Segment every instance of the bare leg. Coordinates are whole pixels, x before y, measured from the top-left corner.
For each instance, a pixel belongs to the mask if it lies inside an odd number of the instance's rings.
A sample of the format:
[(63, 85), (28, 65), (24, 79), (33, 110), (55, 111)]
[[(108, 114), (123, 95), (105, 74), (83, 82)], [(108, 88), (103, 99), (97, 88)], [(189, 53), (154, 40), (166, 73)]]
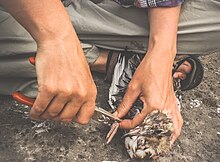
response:
[(96, 61), (92, 64), (90, 66), (91, 70), (94, 71), (104, 73), (106, 72), (106, 67), (108, 55), (108, 50), (100, 50), (100, 54)]

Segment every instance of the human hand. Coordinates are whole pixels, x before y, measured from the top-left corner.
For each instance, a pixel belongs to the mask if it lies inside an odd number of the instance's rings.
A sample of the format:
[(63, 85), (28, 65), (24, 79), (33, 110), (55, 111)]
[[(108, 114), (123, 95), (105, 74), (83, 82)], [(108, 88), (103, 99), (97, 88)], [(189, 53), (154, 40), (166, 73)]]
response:
[(151, 112), (155, 110), (161, 110), (166, 111), (171, 118), (173, 122), (174, 126), (174, 133), (172, 137), (171, 144), (173, 143), (180, 134), (183, 123), (183, 120), (180, 113), (177, 105), (177, 101), (174, 92), (172, 78), (172, 71), (173, 59), (169, 59), (169, 56), (173, 56), (172, 52), (167, 51), (167, 59), (164, 55), (164, 51), (160, 49), (153, 49), (148, 52), (137, 69), (130, 83), (129, 84), (125, 95), (115, 114), (120, 118), (124, 117), (128, 112), (135, 101), (139, 96), (143, 103), (143, 107), (142, 111), (138, 114), (131, 120), (124, 120), (120, 123), (120, 127), (124, 129), (130, 129), (135, 127), (143, 122), (144, 118)]
[(94, 111), (96, 93), (96, 88), (94, 83), (88, 66), (79, 41), (69, 17), (61, 1), (57, 0), (31, 1), (18, 0), (16, 1), (1, 0), (0, 2), (2, 6), (6, 8), (14, 17), (30, 34), (37, 43), (36, 68), (37, 77), (39, 89), (38, 95), (30, 112), (31, 119), (50, 119), (68, 122), (72, 120), (82, 124), (87, 124)]
[(32, 108), (30, 112), (31, 118), (36, 119), (48, 119), (61, 121), (66, 122), (74, 121), (79, 123), (84, 124), (88, 123), (90, 119), (93, 114), (95, 106), (96, 93), (96, 87), (93, 80), (87, 63), (85, 58), (79, 41), (76, 35), (70, 35), (70, 36), (63, 40), (54, 40), (42, 42), (38, 44), (38, 48), (36, 58), (36, 69), (38, 84), (38, 95)]

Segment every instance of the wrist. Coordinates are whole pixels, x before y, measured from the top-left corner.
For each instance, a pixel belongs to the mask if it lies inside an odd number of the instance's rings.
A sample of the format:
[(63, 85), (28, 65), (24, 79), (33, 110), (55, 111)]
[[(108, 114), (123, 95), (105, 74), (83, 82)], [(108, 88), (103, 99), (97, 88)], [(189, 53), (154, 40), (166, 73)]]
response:
[(154, 70), (158, 70), (158, 72), (163, 71), (172, 71), (172, 68), (176, 52), (173, 50), (167, 48), (163, 48), (156, 46), (152, 47), (147, 51), (147, 52), (143, 60), (143, 64), (148, 65), (150, 66), (147, 68), (152, 68)]
[(43, 33), (39, 34), (39, 38), (37, 39), (36, 40), (37, 46), (40, 47), (45, 47), (52, 46), (56, 47), (57, 45), (57, 47), (62, 45), (63, 46), (67, 46), (69, 45), (73, 47), (73, 46), (78, 44), (80, 43), (78, 38), (74, 30), (74, 28), (72, 32), (70, 29), (67, 33), (66, 31), (64, 32), (59, 32), (58, 34), (56, 33), (52, 34), (54, 33)]
[(159, 60), (164, 59), (162, 60), (167, 60), (168, 62), (172, 61), (173, 62), (175, 58), (176, 54), (176, 50), (177, 52), (176, 48), (170, 48), (166, 46), (155, 45), (150, 47), (149, 46), (147, 53), (146, 52), (146, 57), (149, 57), (158, 61), (159, 64)]
[(72, 26), (71, 27), (57, 28), (59, 29), (54, 28), (46, 29), (41, 29), (33, 33), (38, 33), (34, 35), (34, 38), (38, 45), (39, 44), (43, 44), (51, 42), (57, 42), (72, 41), (76, 41), (78, 37), (77, 36)]
[(148, 48), (148, 52), (146, 53), (153, 53), (150, 51), (156, 51), (157, 53), (157, 55), (161, 55), (165, 56), (169, 59), (170, 57), (170, 59), (174, 59), (176, 55), (177, 50), (176, 43), (176, 39), (172, 40), (166, 39), (161, 38), (163, 37), (152, 37), (151, 39), (150, 37)]

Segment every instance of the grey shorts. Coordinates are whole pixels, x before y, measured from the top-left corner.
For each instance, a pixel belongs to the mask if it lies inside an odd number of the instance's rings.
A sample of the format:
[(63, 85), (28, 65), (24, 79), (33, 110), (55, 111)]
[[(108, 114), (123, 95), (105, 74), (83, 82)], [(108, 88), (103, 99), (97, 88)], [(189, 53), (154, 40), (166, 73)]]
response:
[[(75, 29), (81, 41), (88, 62), (93, 63), (99, 55), (97, 47), (107, 48), (107, 49), (123, 51), (124, 50), (133, 51), (137, 53), (146, 53), (147, 49), (149, 32), (147, 9), (139, 9), (134, 7), (128, 8), (124, 8), (112, 1), (108, 0), (104, 0), (100, 3), (96, 4), (88, 0), (74, 0), (66, 8)], [(36, 44), (28, 32), (6, 11), (2, 8), (0, 8), (0, 90), (0, 94), (8, 94), (19, 89), (23, 85), (36, 79), (34, 67), (28, 62), (28, 56), (36, 54)], [(191, 54), (202, 55), (216, 53), (220, 52), (220, 0), (186, 0), (182, 8), (179, 24), (177, 48), (178, 54)]]

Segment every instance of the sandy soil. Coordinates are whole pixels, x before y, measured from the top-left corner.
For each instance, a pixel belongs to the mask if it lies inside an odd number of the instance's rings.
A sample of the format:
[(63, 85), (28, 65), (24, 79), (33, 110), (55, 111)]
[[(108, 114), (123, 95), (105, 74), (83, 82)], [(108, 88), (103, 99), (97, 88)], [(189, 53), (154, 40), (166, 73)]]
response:
[[(47, 122), (39, 123), (32, 121), (27, 117), (28, 107), (18, 104), (9, 97), (1, 96), (0, 101), (0, 162), (43, 161), (50, 161), (59, 162), (63, 161), (74, 162), (98, 162), (107, 161), (130, 162), (139, 160), (130, 160), (124, 148), (121, 138), (121, 133), (119, 132), (110, 145), (104, 145), (106, 134), (109, 128), (101, 125), (93, 121), (87, 126), (81, 126), (77, 124), (63, 124), (52, 122)], [(157, 162), (168, 162), (172, 161), (185, 162), (220, 162), (220, 78), (220, 55), (204, 56), (202, 59), (205, 66), (205, 77), (203, 83), (197, 88), (191, 91), (184, 92), (182, 113), (184, 120), (184, 125), (181, 136), (176, 142), (170, 154), (157, 160)], [(103, 76), (95, 74), (94, 77), (98, 87), (98, 92), (97, 105), (104, 107), (108, 107), (107, 103), (108, 89), (109, 85), (103, 81)]]

